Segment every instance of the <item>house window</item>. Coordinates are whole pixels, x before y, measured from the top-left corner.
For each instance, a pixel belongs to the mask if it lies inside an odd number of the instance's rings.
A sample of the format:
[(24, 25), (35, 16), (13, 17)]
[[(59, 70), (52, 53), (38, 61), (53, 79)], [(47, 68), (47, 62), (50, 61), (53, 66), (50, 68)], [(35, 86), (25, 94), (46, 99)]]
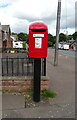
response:
[(18, 45), (18, 43), (15, 44)]

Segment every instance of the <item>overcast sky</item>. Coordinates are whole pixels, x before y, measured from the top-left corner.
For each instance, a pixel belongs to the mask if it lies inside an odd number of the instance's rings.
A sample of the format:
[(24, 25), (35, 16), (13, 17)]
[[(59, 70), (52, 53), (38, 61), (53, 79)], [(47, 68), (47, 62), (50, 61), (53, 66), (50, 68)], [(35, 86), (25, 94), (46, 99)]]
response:
[[(48, 25), (48, 29), (49, 33), (53, 34), (54, 36), (56, 33), (56, 22), (57, 12), (57, 8), (58, 0), (0, 0), (0, 21), (2, 25), (6, 25), (9, 24), (11, 28), (12, 33), (13, 32), (20, 33), (18, 32), (23, 32), (28, 33), (28, 30), (29, 26), (32, 22), (41, 21)], [(67, 33), (67, 34), (71, 34), (75, 32), (75, 1), (77, 0), (62, 0), (61, 13), (61, 19), (60, 32)]]

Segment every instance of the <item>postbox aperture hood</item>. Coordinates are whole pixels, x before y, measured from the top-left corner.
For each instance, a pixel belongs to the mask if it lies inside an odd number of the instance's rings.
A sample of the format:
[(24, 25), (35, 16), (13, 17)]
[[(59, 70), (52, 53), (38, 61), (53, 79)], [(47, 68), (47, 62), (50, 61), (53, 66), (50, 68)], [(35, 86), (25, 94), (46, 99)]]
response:
[(31, 29), (48, 29), (47, 25), (41, 22), (34, 22), (36, 23), (32, 23), (29, 27), (29, 31)]

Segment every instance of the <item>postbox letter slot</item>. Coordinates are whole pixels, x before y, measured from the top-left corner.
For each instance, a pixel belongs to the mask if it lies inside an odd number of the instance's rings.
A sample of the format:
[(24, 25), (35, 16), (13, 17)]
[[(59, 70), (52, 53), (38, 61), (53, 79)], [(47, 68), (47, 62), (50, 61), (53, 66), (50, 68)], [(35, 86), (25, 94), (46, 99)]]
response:
[(48, 29), (31, 29), (32, 32), (44, 32)]

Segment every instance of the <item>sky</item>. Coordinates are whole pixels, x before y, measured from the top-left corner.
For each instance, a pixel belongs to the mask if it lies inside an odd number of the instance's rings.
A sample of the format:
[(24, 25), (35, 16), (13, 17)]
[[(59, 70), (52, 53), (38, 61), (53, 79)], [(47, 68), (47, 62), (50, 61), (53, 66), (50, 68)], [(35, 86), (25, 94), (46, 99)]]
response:
[[(57, 34), (56, 33), (56, 26), (57, 12), (58, 0), (0, 0), (0, 21), (2, 25), (10, 25), (11, 31), (12, 32), (20, 33), (21, 32), (28, 33), (29, 31), (29, 26), (31, 23), (39, 21), (40, 22), (45, 22), (43, 23), (47, 24), (48, 28), (48, 32), (52, 34), (53, 35)], [(62, 32), (66, 34), (73, 34), (75, 31), (75, 4), (76, 0), (61, 0), (61, 12), (60, 29), (60, 33)]]

